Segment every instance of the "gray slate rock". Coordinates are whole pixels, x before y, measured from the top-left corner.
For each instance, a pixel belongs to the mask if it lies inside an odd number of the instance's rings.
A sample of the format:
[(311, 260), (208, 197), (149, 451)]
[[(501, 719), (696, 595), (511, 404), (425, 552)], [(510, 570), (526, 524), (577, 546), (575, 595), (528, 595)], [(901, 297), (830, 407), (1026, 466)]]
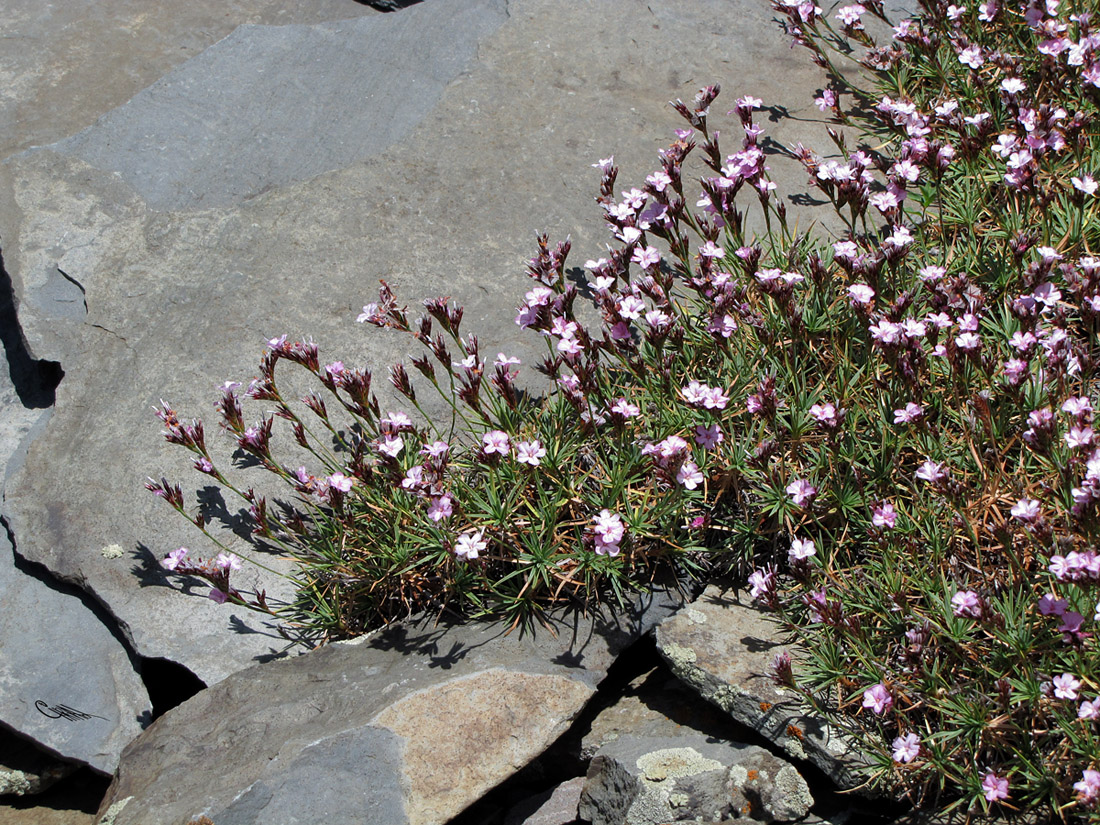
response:
[[(152, 707), (145, 688), (124, 646), (76, 596), (57, 591), (16, 569), (8, 536), (0, 531), (0, 639), (4, 639), (0, 667), (0, 717), (6, 725), (55, 756), (86, 765), (105, 775), (114, 772), (123, 747), (138, 735), (151, 718)], [(23, 792), (36, 792), (50, 784), (30, 781)]]
[(787, 822), (803, 818), (814, 803), (807, 784), (793, 766), (758, 746), (724, 742), (696, 734), (672, 737), (621, 737), (603, 747), (592, 761), (579, 807), (580, 816), (594, 825), (658, 825), (669, 822), (747, 818), (769, 822)]
[(858, 789), (864, 782), (858, 771), (862, 763), (858, 750), (844, 733), (819, 718), (806, 715), (793, 695), (775, 684), (771, 676), (774, 656), (785, 649), (797, 658), (797, 650), (787, 648), (778, 641), (782, 632), (769, 615), (711, 584), (697, 600), (657, 628), (657, 647), (677, 677), (739, 722), (754, 729), (796, 759), (809, 761), (828, 775), (842, 789)]
[(580, 796), (586, 781), (585, 777), (576, 777), (537, 797), (512, 809), (507, 815), (504, 825), (568, 825), (577, 821)]
[(292, 659), (269, 663), (236, 673), (164, 715), (127, 748), (101, 813), (115, 806), (115, 825), (171, 825), (204, 815), (220, 825), (295, 823), (427, 825), (446, 822), (535, 757), (563, 733), (595, 691), (617, 653), (678, 604), (676, 597), (660, 594), (639, 600), (635, 614), (618, 618), (605, 611), (589, 616), (563, 615), (555, 623), (556, 637), (545, 631), (507, 633), (507, 626), (482, 623), (456, 627), (399, 626), (352, 643), (335, 644)]
[[(185, 452), (164, 444), (149, 409), (164, 397), (186, 416), (209, 415), (219, 383), (251, 378), (264, 340), (286, 332), (292, 339), (314, 335), (326, 359), (371, 367), (377, 375), (411, 352), (407, 339), (354, 324), (359, 307), (374, 298), (377, 279), (387, 278), (404, 302), (448, 294), (466, 307), (465, 327), (478, 333), (485, 352), (520, 356), (526, 370), (541, 357), (542, 340), (515, 327), (512, 309), (530, 285), (523, 272), (536, 229), (573, 238), (575, 265), (599, 255), (608, 237), (593, 196), (599, 179), (589, 164), (616, 151), (623, 186), (643, 181), (679, 121), (666, 104), (715, 79), (726, 83), (717, 121), (739, 94), (752, 93), (803, 117), (816, 115), (811, 93), (823, 82), (817, 69), (788, 49), (767, 8), (754, 2), (656, 0), (647, 4), (563, 4), (547, 0), (510, 0), (506, 22), (479, 42), (474, 56), (416, 127), (383, 151), (315, 177), (284, 183), (221, 207), (166, 212), (152, 208), (119, 170), (98, 168), (59, 144), (18, 154), (0, 165), (0, 238), (20, 304), (20, 320), (32, 356), (60, 361), (65, 372), (53, 416), (32, 446), (3, 507), (22, 554), (88, 590), (111, 611), (139, 655), (176, 661), (210, 684), (282, 649), (282, 639), (253, 614), (206, 600), (204, 588), (172, 590), (156, 562), (180, 544), (209, 555), (195, 531), (140, 488), (148, 476), (181, 480), (190, 507), (208, 479), (195, 475)], [(326, 48), (313, 57), (343, 61), (357, 25), (318, 28)], [(788, 145), (823, 132), (803, 121), (766, 122), (769, 136)], [(61, 271), (82, 287), (87, 315), (67, 316), (74, 302), (49, 290)], [(805, 170), (777, 155), (769, 161), (784, 192), (801, 191)], [(409, 22), (430, 13), (449, 20), (453, 5), (433, 0), (378, 19)], [(286, 583), (254, 571), (242, 575), (238, 585), (286, 597)], [(110, 134), (131, 147), (129, 109), (85, 134)], [(344, 156), (322, 128), (309, 151), (333, 160)], [(124, 72), (139, 70), (118, 43), (108, 57)], [(349, 95), (333, 99), (343, 109), (361, 113), (365, 103)], [(212, 425), (208, 430), (222, 458), (233, 450)], [(115, 543), (126, 549), (124, 558), (103, 559), (99, 549)], [(176, 121), (184, 125), (192, 115), (179, 95)], [(172, 89), (182, 89), (183, 63), (174, 70)], [(248, 550), (243, 541), (226, 534), (234, 550)], [(292, 180), (299, 160), (283, 158)], [(237, 36), (265, 36), (253, 26)], [(450, 53), (446, 31), (438, 52)]]
[(663, 737), (674, 737), (693, 733), (731, 740), (736, 738), (738, 727), (727, 715), (709, 703), (699, 702), (693, 691), (662, 666), (650, 670), (632, 680), (610, 705), (598, 713), (581, 739), (580, 759), (591, 760), (604, 745), (622, 736)]
[(404, 136), (434, 108), (445, 86), (464, 70), (481, 40), (506, 21), (504, 0), (436, 0), (414, 6), (397, 15), (376, 15), (315, 25), (243, 26), (97, 121), (93, 126), (53, 146), (54, 151), (80, 159), (99, 169), (117, 173), (153, 210), (176, 211), (233, 205), (264, 191), (339, 169), (375, 154)]

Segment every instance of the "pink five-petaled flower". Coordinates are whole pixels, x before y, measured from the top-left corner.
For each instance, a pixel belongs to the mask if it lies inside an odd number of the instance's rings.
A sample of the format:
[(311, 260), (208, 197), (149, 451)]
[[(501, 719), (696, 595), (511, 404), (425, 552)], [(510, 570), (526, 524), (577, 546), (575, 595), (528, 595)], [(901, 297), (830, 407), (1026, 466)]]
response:
[(688, 490), (694, 490), (704, 481), (704, 477), (696, 464), (690, 461), (685, 461), (678, 470), (676, 476), (677, 482), (681, 484)]
[(695, 443), (705, 449), (712, 449), (722, 442), (724, 438), (720, 425), (716, 423), (706, 426), (699, 425), (695, 427)]
[(817, 493), (817, 489), (807, 479), (798, 479), (790, 483), (786, 488), (786, 492), (792, 499), (796, 507), (803, 508), (813, 500)]
[(241, 563), (239, 557), (232, 553), (221, 552), (215, 559), (215, 566), (226, 571), (241, 569)]
[(1049, 593), (1040, 598), (1038, 605), (1038, 609), (1041, 615), (1045, 616), (1054, 615), (1061, 617), (1066, 611), (1068, 603), (1065, 599), (1060, 599), (1054, 593)]
[(897, 515), (893, 504), (883, 500), (880, 504), (872, 509), (872, 524), (879, 529), (891, 529), (895, 527)]
[(353, 485), (354, 479), (339, 472), (335, 472), (329, 476), (326, 480), (330, 487), (344, 493), (349, 492)]
[(1038, 501), (1028, 498), (1022, 498), (1011, 508), (1010, 512), (1013, 517), (1020, 521), (1029, 522), (1037, 518), (1040, 510), (1040, 506)]
[(516, 448), (516, 459), (521, 463), (525, 463), (535, 467), (540, 464), (541, 458), (545, 456), (547, 452), (538, 439), (529, 442), (525, 441), (518, 444)]
[(402, 452), (404, 445), (403, 441), (398, 437), (390, 435), (386, 435), (382, 441), (377, 446), (378, 450), (391, 458), (396, 458)]
[(987, 802), (994, 802), (1008, 798), (1008, 794), (1009, 784), (1007, 778), (1000, 777), (991, 770), (984, 777), (982, 783), (983, 794)]
[(884, 685), (880, 682), (864, 691), (863, 695), (862, 706), (871, 710), (877, 715), (882, 715), (891, 709), (894, 703), (892, 696)]
[(618, 514), (614, 514), (607, 508), (601, 510), (600, 515), (594, 518), (595, 552), (599, 555), (617, 556), (620, 551), (620, 544), (625, 534), (625, 526)]
[(507, 433), (498, 430), (494, 430), (483, 435), (483, 451), (487, 456), (493, 454), (506, 455), (510, 450), (510, 442)]
[(803, 561), (817, 554), (814, 541), (809, 539), (792, 538), (788, 553), (788, 557), (791, 562)]
[(1081, 686), (1081, 682), (1072, 674), (1068, 673), (1065, 673), (1052, 679), (1053, 691), (1053, 695), (1057, 698), (1073, 701), (1077, 699), (1078, 695), (1078, 691)]
[(428, 509), (428, 515), (433, 521), (438, 522), (451, 516), (453, 512), (452, 500), (449, 495), (445, 494), (432, 499)]
[(959, 62), (974, 69), (979, 68), (984, 62), (980, 47), (976, 45), (974, 45), (960, 51), (958, 55)]
[(1067, 444), (1071, 449), (1077, 449), (1085, 447), (1092, 443), (1094, 433), (1090, 427), (1085, 427), (1073, 426), (1064, 437)]
[(769, 568), (755, 570), (748, 578), (748, 582), (751, 586), (750, 593), (751, 597), (755, 600), (768, 598), (771, 592), (774, 582), (774, 571)]
[(454, 551), (457, 558), (469, 561), (477, 559), (480, 552), (483, 552), (487, 547), (487, 540), (484, 539), (484, 527), (476, 532), (472, 531), (461, 535), (458, 539), (454, 547)]
[(954, 615), (958, 617), (965, 617), (969, 618), (980, 619), (982, 614), (982, 607), (981, 600), (977, 593), (973, 591), (959, 591), (954, 594), (951, 600)]
[(610, 412), (625, 419), (639, 416), (641, 413), (640, 407), (630, 402), (624, 397), (620, 397), (610, 408)]
[(810, 416), (821, 425), (826, 428), (834, 428), (838, 426), (840, 422), (837, 408), (835, 404), (829, 400), (825, 402), (812, 405), (809, 410)]
[(725, 251), (722, 247), (717, 245), (712, 241), (708, 240), (699, 250), (701, 256), (714, 259), (723, 257), (725, 255)]
[(947, 474), (944, 469), (943, 465), (928, 459), (919, 467), (915, 474), (916, 478), (923, 480), (929, 483), (934, 483), (945, 478)]
[(914, 733), (910, 733), (902, 737), (898, 737), (894, 739), (892, 744), (893, 750), (893, 761), (900, 763), (909, 763), (916, 759), (920, 752), (920, 738)]
[(1089, 769), (1084, 769), (1082, 775), (1082, 779), (1078, 782), (1074, 784), (1073, 789), (1077, 792), (1079, 801), (1084, 805), (1091, 807), (1095, 805), (1100, 796), (1100, 771)]
[(1091, 700), (1086, 700), (1082, 701), (1078, 709), (1078, 718), (1094, 721), (1100, 719), (1100, 696)]
[(910, 423), (920, 419), (924, 413), (924, 408), (919, 404), (912, 402), (908, 402), (903, 409), (894, 409), (894, 423)]
[(182, 562), (189, 552), (187, 547), (181, 547), (171, 552), (162, 560), (161, 564), (165, 569), (175, 571)]

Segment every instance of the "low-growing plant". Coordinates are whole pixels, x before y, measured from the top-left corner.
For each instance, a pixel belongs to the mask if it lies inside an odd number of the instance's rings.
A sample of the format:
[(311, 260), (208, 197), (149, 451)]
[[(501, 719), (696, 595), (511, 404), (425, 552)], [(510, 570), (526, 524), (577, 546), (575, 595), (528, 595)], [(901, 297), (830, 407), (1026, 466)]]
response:
[[(614, 241), (605, 257), (586, 262), (587, 284), (566, 277), (568, 246), (541, 237), (516, 323), (545, 338), (545, 395), (518, 381), (518, 363), (501, 352), (490, 364), (453, 303), (434, 298), (414, 320), (386, 286), (358, 320), (413, 336), (424, 349), (409, 364), (391, 367), (389, 381), (410, 408), (382, 412), (369, 371), (321, 361), (316, 344), (272, 339), (244, 399), (265, 410), (250, 426), (236, 385), (226, 385), (217, 409), (240, 452), (288, 485), (287, 498), (272, 501), (231, 480), (206, 445), (202, 424), (161, 408), (167, 439), (194, 451), (196, 468), (248, 503), (258, 536), (297, 561), (295, 604), (279, 609), (229, 584), (237, 558), (226, 545), (216, 560), (192, 560), (183, 547), (167, 556), (165, 568), (212, 582), (211, 596), (279, 614), (321, 639), (354, 634), (416, 611), (450, 609), (528, 619), (550, 604), (621, 594), (661, 573), (732, 572), (801, 639), (803, 653), (793, 667), (778, 661), (777, 677), (857, 738), (871, 758), (868, 780), (921, 804), (996, 815), (1025, 810), (1067, 821), (1095, 821), (1100, 792), (1100, 679), (1098, 675), (1100, 439), (1093, 428), (1100, 286), (1096, 184), (1100, 40), (1085, 4), (987, 2), (973, 8), (923, 0), (920, 15), (896, 24), (889, 46), (877, 46), (862, 20), (888, 18), (875, 2), (839, 8), (834, 26), (812, 2), (775, 5), (789, 33), (829, 75), (817, 103), (845, 128), (830, 133), (837, 153), (826, 159), (799, 145), (790, 149), (833, 210), (836, 235), (796, 233), (770, 179), (753, 97), (736, 100), (741, 148), (725, 155), (709, 122), (717, 85), (674, 107), (686, 122), (643, 185), (616, 192), (614, 159), (600, 160), (600, 204)], [(275, 370), (285, 362), (306, 371), (316, 388), (300, 400), (283, 395)], [(189, 516), (180, 487), (163, 480), (148, 486), (206, 531), (204, 515)], [(303, 462), (278, 457), (274, 419), (284, 420)], [(443, 421), (427, 415), (418, 396), (427, 385), (452, 411)]]

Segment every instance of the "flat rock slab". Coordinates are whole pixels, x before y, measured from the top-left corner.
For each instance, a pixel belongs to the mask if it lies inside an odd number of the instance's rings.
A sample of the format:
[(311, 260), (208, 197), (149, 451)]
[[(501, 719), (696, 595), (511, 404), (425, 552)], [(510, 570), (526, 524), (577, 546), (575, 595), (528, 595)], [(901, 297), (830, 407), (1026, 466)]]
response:
[(579, 800), (586, 780), (583, 776), (572, 779), (510, 811), (505, 821), (505, 825), (569, 825), (577, 821)]
[[(156, 53), (167, 74), (95, 123), (78, 123), (83, 135), (16, 154), (0, 165), (0, 236), (30, 354), (60, 362), (65, 372), (54, 413), (9, 487), (4, 509), (21, 554), (90, 591), (112, 612), (138, 655), (177, 661), (209, 685), (285, 647), (277, 632), (245, 611), (212, 603), (203, 588), (182, 592), (168, 586), (157, 561), (180, 544), (210, 555), (195, 532), (141, 488), (146, 477), (182, 480), (189, 508), (207, 480), (194, 474), (184, 451), (164, 444), (149, 410), (163, 397), (185, 416), (210, 415), (217, 384), (251, 378), (265, 339), (316, 337), (325, 359), (369, 366), (378, 374), (410, 354), (409, 340), (355, 324), (355, 315), (385, 277), (405, 302), (447, 294), (466, 307), (465, 328), (478, 332), (484, 352), (518, 355), (527, 369), (541, 357), (542, 339), (516, 329), (513, 308), (529, 285), (523, 273), (536, 230), (573, 239), (576, 266), (600, 254), (608, 238), (594, 197), (599, 177), (589, 164), (615, 151), (623, 189), (642, 181), (681, 122), (666, 104), (718, 79), (727, 85), (712, 122), (733, 135), (737, 117), (723, 117), (738, 95), (750, 93), (806, 119), (817, 114), (811, 99), (823, 80), (818, 70), (792, 50), (757, 0), (588, 4), (519, 0), (496, 4), (430, 0), (388, 16), (365, 16), (362, 5), (348, 2), (352, 23), (239, 28), (228, 40), (194, 36), (209, 49), (177, 64)], [(380, 72), (366, 71), (340, 96), (322, 71), (310, 74), (326, 107), (306, 109), (310, 130), (281, 123), (256, 138), (271, 154), (254, 170), (249, 147), (232, 147), (243, 168), (225, 166), (220, 131), (233, 135), (229, 98), (265, 109), (304, 99), (295, 70), (273, 85), (256, 73), (279, 71), (262, 43), (299, 44), (287, 65), (352, 65), (356, 49), (367, 66), (376, 49), (363, 39), (374, 19), (397, 30), (419, 20), (421, 67), (390, 73), (383, 95)], [(393, 116), (360, 97), (367, 87), (391, 101), (396, 87), (424, 104), (402, 110), (404, 137), (378, 130), (379, 142), (348, 145), (348, 124), (367, 114), (385, 123)], [(162, 129), (175, 118), (181, 134), (202, 134), (192, 103), (218, 82), (227, 89), (211, 134), (177, 153), (155, 150), (176, 136)], [(804, 120), (781, 119), (779, 108), (760, 114), (768, 135), (783, 144), (824, 142), (823, 129)], [(468, 61), (459, 67), (448, 25), (462, 7), (486, 14)], [(801, 191), (806, 176), (800, 165), (774, 154), (769, 161), (783, 193)], [(238, 585), (287, 596), (282, 580), (252, 571)], [(130, 68), (125, 49), (109, 37), (113, 59)], [(241, 120), (262, 131), (262, 113), (248, 108)], [(160, 189), (159, 174), (197, 189)], [(104, 559), (101, 548), (118, 544), (124, 556)], [(141, 142), (146, 126), (160, 136), (156, 145)], [(209, 427), (224, 457), (232, 448)], [(229, 500), (226, 515), (234, 518), (242, 505)], [(235, 69), (219, 81), (208, 72)], [(249, 546), (229, 534), (237, 552)], [(81, 112), (64, 110), (75, 125)]]
[(335, 644), (289, 660), (278, 661), (236, 673), (163, 716), (127, 748), (101, 812), (115, 811), (114, 825), (171, 825), (204, 815), (217, 823), (360, 823), (430, 825), (447, 821), (538, 755), (563, 733), (594, 692), (617, 653), (675, 606), (677, 598), (660, 594), (642, 599), (635, 613), (617, 618), (606, 611), (586, 618), (574, 614), (555, 621), (556, 637), (543, 629), (525, 633), (485, 623), (447, 628), (395, 627), (353, 643)]
[(772, 678), (772, 665), (775, 655), (785, 650), (797, 659), (797, 650), (781, 644), (782, 630), (769, 614), (712, 584), (697, 600), (660, 625), (656, 634), (658, 649), (678, 678), (740, 723), (755, 730), (796, 759), (808, 761), (826, 773), (842, 789), (854, 789), (865, 784), (859, 773), (861, 762), (859, 751), (842, 732), (819, 718), (806, 715), (793, 694), (777, 685)]
[(814, 801), (804, 779), (793, 766), (758, 746), (726, 742), (692, 732), (682, 736), (661, 737), (625, 736), (603, 746), (591, 763), (579, 806), (580, 817), (594, 825), (659, 825), (670, 822), (711, 820), (718, 821), (747, 818), (769, 822), (786, 822), (804, 818)]
[[(0, 717), (5, 725), (50, 753), (71, 762), (82, 763), (105, 775), (114, 772), (122, 750), (151, 720), (152, 707), (145, 688), (124, 646), (78, 597), (58, 591), (16, 569), (8, 537), (0, 531), (0, 639), (4, 639), (0, 667)], [(26, 785), (12, 778), (8, 792), (34, 793), (50, 784), (27, 779)]]
[(602, 746), (622, 736), (671, 737), (694, 733), (720, 737), (731, 740), (743, 730), (724, 713), (709, 703), (699, 702), (691, 689), (662, 666), (650, 670), (632, 680), (611, 705), (600, 711), (592, 721), (580, 744), (580, 758), (586, 761), (592, 759)]

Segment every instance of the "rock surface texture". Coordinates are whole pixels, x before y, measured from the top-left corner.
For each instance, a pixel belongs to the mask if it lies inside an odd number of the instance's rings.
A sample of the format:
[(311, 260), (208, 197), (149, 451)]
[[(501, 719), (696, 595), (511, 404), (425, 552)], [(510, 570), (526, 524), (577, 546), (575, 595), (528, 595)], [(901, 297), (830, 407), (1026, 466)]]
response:
[(607, 614), (565, 616), (555, 623), (555, 636), (546, 631), (507, 634), (507, 626), (478, 624), (450, 628), (396, 627), (354, 643), (335, 644), (293, 659), (265, 664), (235, 674), (163, 716), (127, 748), (101, 814), (114, 807), (114, 825), (170, 825), (204, 815), (217, 823), (327, 822), (426, 825), (446, 822), (547, 748), (591, 698), (617, 653), (678, 603), (674, 596), (647, 598), (635, 615), (616, 619)]
[(800, 710), (795, 698), (776, 684), (771, 677), (773, 657), (782, 650), (798, 654), (780, 644), (781, 632), (768, 615), (713, 584), (693, 603), (662, 624), (657, 631), (657, 647), (677, 677), (743, 725), (752, 728), (796, 759), (808, 761), (826, 773), (842, 789), (855, 789), (864, 783), (858, 774), (859, 755), (842, 732)]
[[(125, 647), (76, 595), (59, 591), (17, 569), (6, 535), (0, 532), (0, 639), (4, 640), (0, 662), (0, 717), (6, 726), (43, 747), (49, 753), (109, 775), (115, 770), (121, 751), (150, 721), (152, 708), (149, 697)], [(11, 780), (0, 793), (37, 793), (51, 782)]]
[(758, 746), (725, 742), (697, 734), (671, 737), (621, 737), (601, 748), (591, 763), (579, 807), (580, 817), (593, 825), (654, 825), (682, 821), (724, 821), (750, 817), (758, 821), (787, 822), (803, 818), (814, 803), (807, 784), (793, 766)]

